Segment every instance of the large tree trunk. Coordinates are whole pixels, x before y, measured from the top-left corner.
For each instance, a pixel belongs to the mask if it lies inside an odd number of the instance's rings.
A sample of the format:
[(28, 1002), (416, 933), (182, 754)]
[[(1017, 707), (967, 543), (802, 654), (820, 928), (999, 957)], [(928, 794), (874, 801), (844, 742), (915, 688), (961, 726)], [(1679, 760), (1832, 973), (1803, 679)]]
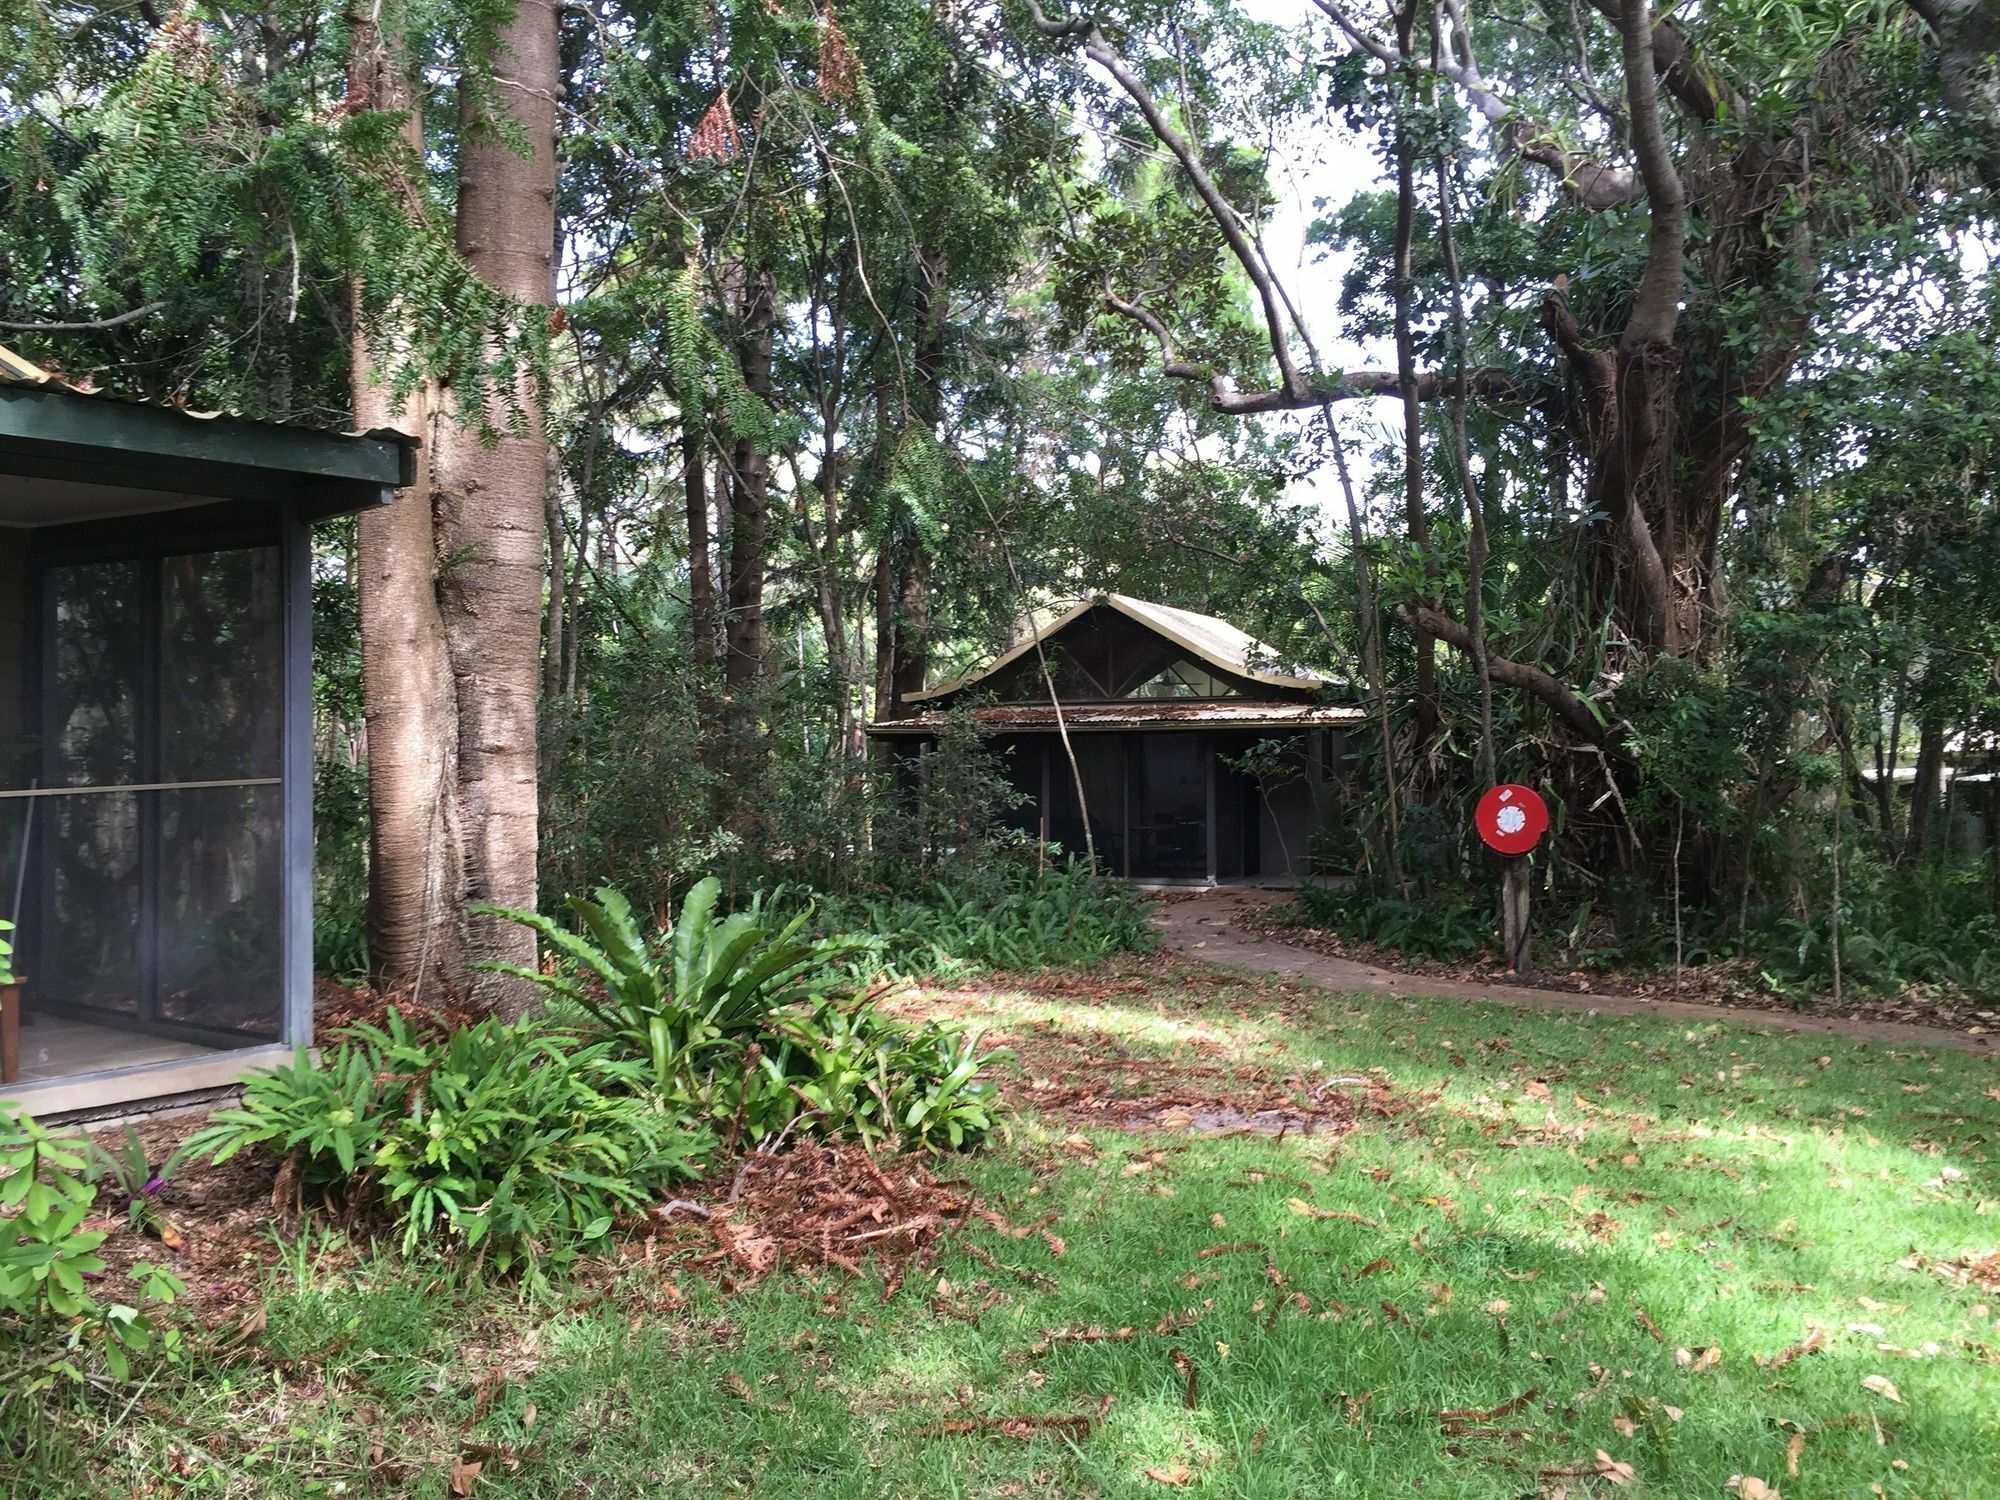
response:
[[(362, 513), (358, 523), (357, 564), (370, 805), (369, 947), (377, 986), (420, 1002), (461, 991), (464, 975), (462, 916), (462, 844), (455, 793), (457, 774), (456, 688), (435, 585), (437, 550), (431, 507), (431, 462), (436, 390), (425, 383), (396, 409), (355, 288), (351, 392), (359, 428), (395, 428), (419, 439), (415, 482), (388, 507)], [(350, 16), (349, 97), (359, 106), (403, 115), (403, 142), (419, 160), (424, 146), (421, 114), (395, 34), (400, 14), (385, 15), (386, 32), (365, 3)]]
[(1901, 863), (1910, 867), (1923, 866), (1929, 853), (1942, 795), (1943, 774), (1947, 742), (1947, 725), (1941, 709), (1926, 705), (1919, 716), (1919, 742), (1911, 790), (1907, 838), (1901, 851)]
[[(537, 722), (548, 457), (541, 392), (531, 371), (521, 370), (510, 389), (490, 391), (484, 414), (463, 411), (439, 429), (436, 463), (439, 605), (451, 654), (458, 703), (456, 792), (465, 839), (465, 889), (468, 900), (527, 910), (537, 906)], [(554, 103), (560, 80), (555, 8), (550, 0), (517, 0), (516, 10), (497, 28), (492, 79), (461, 84), (456, 237), (459, 249), (479, 278), (516, 301), (530, 318), (553, 301), (556, 173)], [(531, 932), (503, 918), (470, 916), (465, 927), (467, 960), (534, 964), (535, 948)], [(512, 1014), (529, 1002), (527, 985), (475, 968), (469, 976), (473, 996)], [(481, 435), (481, 416), (494, 435)]]

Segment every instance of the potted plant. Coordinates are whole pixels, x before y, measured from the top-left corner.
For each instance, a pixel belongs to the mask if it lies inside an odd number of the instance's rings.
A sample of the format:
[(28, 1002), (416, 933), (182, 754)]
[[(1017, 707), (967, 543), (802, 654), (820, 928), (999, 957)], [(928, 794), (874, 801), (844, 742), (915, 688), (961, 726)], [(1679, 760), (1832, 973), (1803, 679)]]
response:
[(19, 1044), (20, 1010), (20, 983), (11, 966), (13, 947), (5, 934), (14, 931), (13, 922), (0, 918), (0, 1085), (17, 1081), (20, 1069)]

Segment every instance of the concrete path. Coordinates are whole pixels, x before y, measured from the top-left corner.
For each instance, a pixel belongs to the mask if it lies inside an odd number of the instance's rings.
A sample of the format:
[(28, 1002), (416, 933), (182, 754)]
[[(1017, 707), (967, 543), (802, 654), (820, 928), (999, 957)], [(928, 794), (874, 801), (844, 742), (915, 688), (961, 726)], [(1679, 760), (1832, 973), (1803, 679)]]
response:
[(1951, 1046), (1991, 1056), (2000, 1051), (2000, 1038), (1900, 1022), (1805, 1015), (1625, 995), (1567, 992), (1496, 983), (1475, 983), (1410, 975), (1285, 944), (1238, 925), (1238, 919), (1284, 900), (1282, 891), (1223, 887), (1160, 905), (1154, 916), (1168, 951), (1226, 967), (1308, 980), (1329, 989), (1370, 994), (1490, 1001), (1514, 1006), (1613, 1014), (1643, 1014), (1703, 1024), (1724, 1021), (1751, 1029), (1830, 1034), (1903, 1046)]

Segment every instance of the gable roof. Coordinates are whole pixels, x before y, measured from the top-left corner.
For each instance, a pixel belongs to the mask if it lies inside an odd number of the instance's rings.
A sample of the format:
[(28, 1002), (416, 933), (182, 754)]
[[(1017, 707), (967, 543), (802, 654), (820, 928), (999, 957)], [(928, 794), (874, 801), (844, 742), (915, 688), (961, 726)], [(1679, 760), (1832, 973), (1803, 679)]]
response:
[(908, 703), (928, 701), (965, 691), (1052, 640), (1099, 606), (1110, 608), (1174, 644), (1207, 666), (1260, 684), (1308, 692), (1328, 685), (1334, 680), (1304, 668), (1283, 666), (1277, 651), (1220, 618), (1113, 593), (1102, 593), (1089, 597), (994, 660), (991, 664), (946, 683), (905, 697)]

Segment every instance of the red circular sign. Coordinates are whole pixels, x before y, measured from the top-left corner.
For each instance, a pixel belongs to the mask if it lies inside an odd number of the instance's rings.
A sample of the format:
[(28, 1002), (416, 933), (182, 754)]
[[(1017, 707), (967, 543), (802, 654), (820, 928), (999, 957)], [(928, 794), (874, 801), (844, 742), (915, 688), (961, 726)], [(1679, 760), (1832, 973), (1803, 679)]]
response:
[(1525, 854), (1534, 848), (1549, 828), (1549, 814), (1541, 796), (1526, 786), (1511, 783), (1495, 786), (1482, 796), (1475, 813), (1476, 828), (1486, 844), (1505, 855)]

